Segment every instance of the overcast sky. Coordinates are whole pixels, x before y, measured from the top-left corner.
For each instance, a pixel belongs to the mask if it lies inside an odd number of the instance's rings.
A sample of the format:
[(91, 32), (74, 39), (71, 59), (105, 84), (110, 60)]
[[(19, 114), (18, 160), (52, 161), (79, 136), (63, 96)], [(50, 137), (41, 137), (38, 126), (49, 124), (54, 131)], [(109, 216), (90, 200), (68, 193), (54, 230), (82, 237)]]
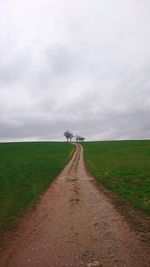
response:
[(70, 130), (74, 133), (84, 136), (88, 140), (146, 139), (150, 137), (150, 0), (144, 0), (15, 0), (0, 0), (0, 141), (41, 140), (64, 140), (63, 134), (64, 130)]

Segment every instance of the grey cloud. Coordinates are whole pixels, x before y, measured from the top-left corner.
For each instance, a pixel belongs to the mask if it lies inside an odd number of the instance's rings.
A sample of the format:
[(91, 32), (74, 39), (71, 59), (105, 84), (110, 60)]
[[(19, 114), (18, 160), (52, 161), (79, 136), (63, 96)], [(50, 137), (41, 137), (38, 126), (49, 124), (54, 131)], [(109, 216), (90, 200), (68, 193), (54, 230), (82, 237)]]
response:
[(0, 65), (0, 82), (1, 86), (7, 86), (11, 85), (17, 82), (18, 82), (18, 80), (22, 79), (23, 76), (25, 76), (25, 70), (28, 68), (25, 68), (26, 63), (26, 59), (24, 57), (23, 60), (14, 58), (15, 59), (9, 62), (9, 61), (5, 63), (1, 64)]
[(49, 67), (53, 75), (55, 75), (59, 78), (62, 75), (69, 75), (70, 73), (80, 71), (81, 67), (84, 63), (83, 60), (83, 56), (81, 55), (80, 46), (77, 50), (77, 47), (63, 46), (65, 45), (61, 46), (59, 46), (61, 45), (57, 46), (47, 49), (45, 56), (47, 61), (48, 69)]
[(0, 55), (2, 59), (0, 63), (0, 140), (4, 141), (11, 140), (64, 140), (63, 133), (67, 129), (84, 136), (89, 140), (105, 139), (142, 139), (150, 137), (149, 117), (150, 113), (150, 95), (149, 91), (150, 83), (149, 45), (150, 47), (149, 27), (150, 19), (147, 11), (150, 5), (147, 0), (141, 2), (125, 0), (121, 1), (115, 0), (115, 6), (111, 0), (101, 1), (80, 1), (58, 0), (54, 2), (44, 0), (32, 1), (27, 0), (22, 2), (23, 6), (19, 4), (19, 0), (14, 0), (15, 5), (8, 0), (9, 5), (5, 5), (5, 11), (2, 18), (2, 23), (7, 27), (0, 27), (0, 33), (3, 39), (0, 43)]

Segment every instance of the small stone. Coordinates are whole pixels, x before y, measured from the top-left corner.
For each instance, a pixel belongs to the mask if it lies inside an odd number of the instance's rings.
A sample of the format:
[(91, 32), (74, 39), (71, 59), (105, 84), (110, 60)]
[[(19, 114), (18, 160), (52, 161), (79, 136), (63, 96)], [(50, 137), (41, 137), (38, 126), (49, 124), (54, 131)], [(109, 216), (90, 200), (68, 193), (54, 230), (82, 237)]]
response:
[(102, 267), (102, 265), (97, 261), (93, 261), (95, 262), (90, 262), (86, 264), (86, 267)]

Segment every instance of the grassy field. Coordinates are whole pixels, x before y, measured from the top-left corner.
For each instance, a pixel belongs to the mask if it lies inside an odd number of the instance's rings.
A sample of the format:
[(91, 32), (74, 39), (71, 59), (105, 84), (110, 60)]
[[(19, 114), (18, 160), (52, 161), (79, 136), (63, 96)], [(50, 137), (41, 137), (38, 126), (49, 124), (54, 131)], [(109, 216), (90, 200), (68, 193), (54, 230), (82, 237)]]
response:
[(89, 169), (92, 173), (95, 178), (103, 185), (107, 188), (117, 193), (125, 198), (130, 202), (137, 208), (141, 210), (147, 214), (150, 214), (150, 141), (142, 140), (144, 141), (123, 141), (89, 142), (83, 144), (85, 151), (85, 158), (87, 165)]
[(13, 220), (18, 216), (23, 215), (30, 203), (34, 203), (37, 199), (40, 193), (42, 193), (59, 173), (63, 168), (70, 158), (72, 154), (74, 149), (72, 145), (67, 143), (47, 142), (33, 142), (29, 143), (0, 143), (0, 236)]

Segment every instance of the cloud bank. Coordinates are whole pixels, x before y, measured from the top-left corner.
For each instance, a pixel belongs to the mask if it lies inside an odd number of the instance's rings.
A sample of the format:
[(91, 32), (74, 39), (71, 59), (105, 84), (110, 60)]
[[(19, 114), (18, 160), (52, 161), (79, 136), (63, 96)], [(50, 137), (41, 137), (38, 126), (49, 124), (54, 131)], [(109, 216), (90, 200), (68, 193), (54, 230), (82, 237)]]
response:
[(0, 141), (41, 140), (64, 140), (63, 134), (64, 130), (70, 130), (77, 134), (82, 135), (88, 140), (146, 139), (150, 138), (150, 125), (149, 121), (150, 113), (150, 55), (149, 51), (150, 43), (149, 27), (150, 23), (149, 10), (150, 4), (148, 0), (139, 1), (131, 0), (96, 0), (92, 1), (88, 0), (77, 1), (63, 0), (36, 0), (29, 1), (9, 0), (5, 1), (0, 0), (0, 59)]

